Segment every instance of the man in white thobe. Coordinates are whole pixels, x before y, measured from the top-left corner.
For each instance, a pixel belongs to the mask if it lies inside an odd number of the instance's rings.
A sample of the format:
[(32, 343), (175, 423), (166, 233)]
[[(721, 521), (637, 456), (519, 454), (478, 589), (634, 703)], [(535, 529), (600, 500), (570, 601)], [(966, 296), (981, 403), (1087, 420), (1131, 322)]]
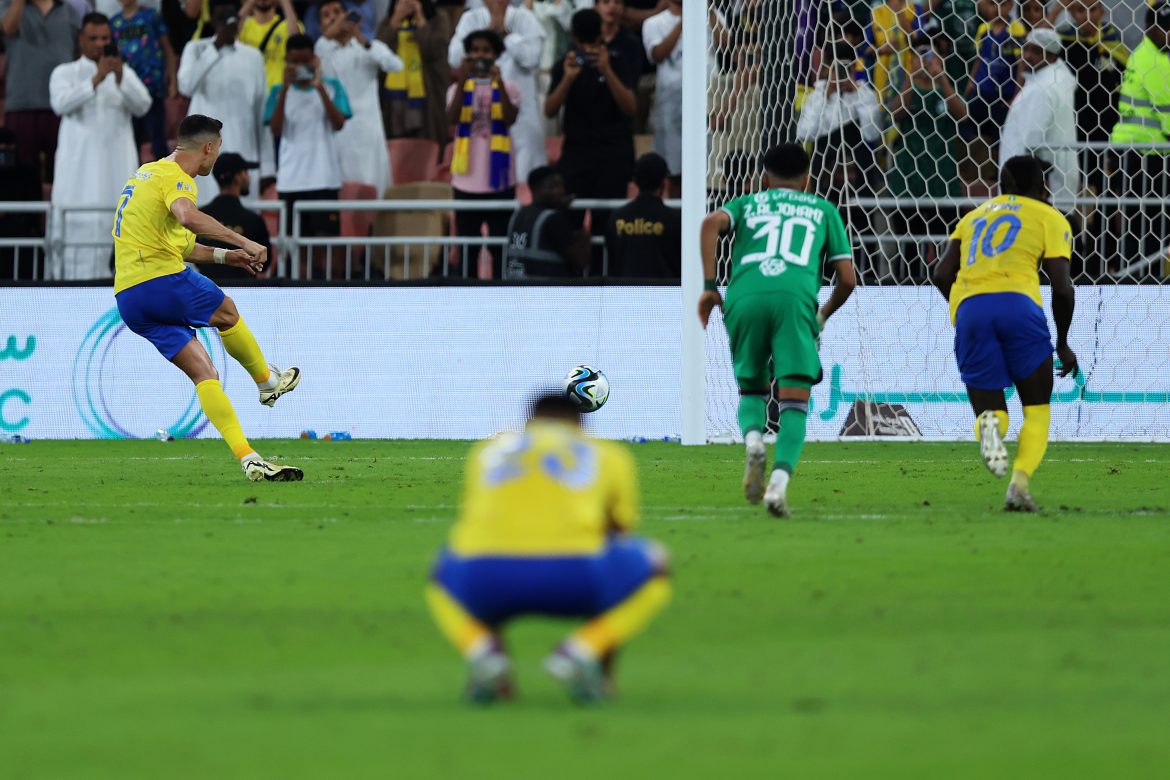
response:
[(642, 28), (643, 44), (647, 56), (657, 67), (654, 118), (654, 150), (667, 161), (671, 176), (678, 183), (682, 168), (682, 70), (683, 66), (682, 31), (682, 0), (670, 0), (667, 9), (647, 19)]
[(54, 221), (56, 238), (67, 243), (63, 250), (52, 254), (48, 278), (70, 280), (110, 278), (113, 241), (111, 236), (112, 212), (124, 183), (138, 167), (138, 150), (134, 141), (132, 118), (145, 115), (153, 102), (150, 93), (134, 71), (117, 56), (103, 53), (112, 40), (111, 26), (103, 15), (88, 15), (78, 37), (80, 57), (75, 61), (57, 66), (50, 75), (49, 87), (51, 108), (61, 118), (55, 162), (57, 176), (51, 199), (55, 211), (63, 207), (102, 207), (102, 211), (58, 214)]
[(1055, 207), (1069, 213), (1073, 207), (1069, 200), (1079, 195), (1081, 178), (1079, 157), (1075, 148), (1076, 138), (1075, 94), (1077, 87), (1076, 76), (1062, 59), (1063, 47), (1059, 34), (1049, 28), (1036, 28), (1028, 36), (1023, 47), (1024, 85), (1011, 104), (1002, 132), (999, 148), (999, 163), (1001, 167), (1007, 160), (1019, 155), (1032, 155), (1051, 164), (1049, 184)]
[(504, 39), (506, 50), (497, 63), (506, 82), (512, 82), (520, 87), (522, 98), (517, 119), (510, 129), (513, 146), (516, 180), (524, 181), (532, 169), (548, 164), (542, 116), (543, 112), (537, 78), (544, 47), (544, 32), (541, 24), (533, 12), (523, 7), (512, 7), (508, 0), (483, 0), (483, 7), (466, 11), (460, 19), (449, 45), (449, 63), (458, 82), (470, 74), (462, 73), (465, 57), (464, 38), (472, 32), (485, 29), (494, 30)]
[[(210, 116), (223, 122), (221, 152), (235, 152), (249, 162), (260, 162), (264, 104), (267, 96), (265, 67), (263, 56), (258, 49), (238, 42), (238, 9), (231, 4), (215, 6), (212, 21), (216, 31), (213, 37), (190, 41), (183, 50), (177, 75), (179, 93), (191, 98), (188, 113)], [(196, 177), (200, 205), (205, 205), (218, 195), (218, 188), (212, 176)]]
[(403, 70), (403, 62), (386, 44), (378, 40), (370, 41), (361, 33), (360, 23), (348, 20), (346, 9), (340, 0), (324, 0), (319, 10), (323, 36), (315, 43), (315, 51), (326, 74), (340, 80), (348, 96), (352, 116), (335, 136), (343, 182), (361, 182), (374, 186), (378, 198), (383, 197), (392, 180), (380, 102), (381, 73)]

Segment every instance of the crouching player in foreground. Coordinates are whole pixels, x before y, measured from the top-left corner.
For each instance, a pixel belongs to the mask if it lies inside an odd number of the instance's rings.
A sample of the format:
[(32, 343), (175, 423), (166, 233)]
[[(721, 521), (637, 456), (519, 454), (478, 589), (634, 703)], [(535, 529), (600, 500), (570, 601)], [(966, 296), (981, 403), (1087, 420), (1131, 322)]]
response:
[(977, 419), (975, 430), (984, 463), (998, 478), (1006, 475), (1008, 454), (1003, 443), (1009, 421), (1004, 389), (1015, 384), (1022, 404), (1024, 420), (1004, 510), (1035, 512), (1037, 508), (1030, 493), (1030, 480), (1045, 454), (1048, 442), (1053, 374), (1052, 343), (1042, 305), (1038, 267), (1042, 264), (1051, 284), (1053, 316), (1057, 331), (1056, 351), (1061, 361), (1061, 376), (1076, 375), (1078, 358), (1066, 342), (1075, 305), (1075, 290), (1070, 276), (1071, 228), (1065, 217), (1049, 204), (1044, 163), (1034, 157), (1018, 156), (1007, 160), (1000, 173), (1000, 194), (962, 217), (933, 275), (934, 283), (948, 300), (955, 332), (955, 351), (960, 373)]
[[(810, 158), (799, 144), (781, 144), (766, 153), (763, 160), (769, 189), (737, 198), (705, 218), (700, 232), (705, 282), (698, 309), (704, 329), (715, 306), (722, 305), (739, 393), (738, 421), (746, 443), (745, 496), (753, 505), (763, 500), (771, 515), (788, 516), (787, 487), (804, 447), (811, 387), (822, 380), (822, 370), (818, 351), (820, 334), (827, 320), (847, 301), (856, 284), (851, 247), (841, 215), (831, 203), (806, 191), (809, 181)], [(765, 489), (766, 452), (763, 435), (766, 419), (766, 401), (773, 375), (778, 386), (780, 416), (773, 471)], [(716, 256), (720, 234), (735, 233), (726, 302), (721, 298), (716, 285)], [(837, 283), (828, 301), (818, 312), (818, 298), (825, 262), (836, 271)], [(775, 369), (769, 376), (769, 361)]]
[(561, 394), (537, 398), (524, 432), (506, 434), (482, 444), (469, 457), (462, 513), (437, 561), (426, 596), (437, 625), (469, 662), (468, 698), (479, 703), (512, 696), (511, 664), (503, 646), (502, 631), (509, 621), (525, 615), (584, 618), (586, 622), (545, 658), (544, 669), (564, 684), (575, 701), (589, 702), (607, 696), (615, 652), (665, 607), (671, 592), (664, 550), (656, 544), (628, 534), (637, 524), (638, 505), (634, 459), (620, 445), (588, 439), (581, 430), (579, 411)]
[[(210, 280), (186, 267), (183, 262), (216, 263), (241, 267), (254, 275), (264, 267), (268, 250), (236, 233), (197, 209), (195, 175), (209, 175), (220, 153), (222, 122), (203, 115), (190, 115), (180, 123), (176, 150), (166, 158), (141, 166), (126, 184), (118, 202), (112, 231), (115, 247), (115, 295), (120, 316), (130, 330), (151, 342), (159, 352), (192, 379), (203, 412), (227, 442), (249, 479), (256, 481), (298, 481), (304, 476), (300, 469), (270, 463), (262, 459), (249, 444), (209, 355), (195, 335), (194, 328), (216, 327), (226, 351), (249, 373), (258, 386), (260, 403), (269, 406), (297, 386), (301, 373), (296, 367), (282, 371), (268, 364), (255, 339), (233, 302)], [(215, 249), (195, 242), (196, 234), (239, 247), (233, 250)]]

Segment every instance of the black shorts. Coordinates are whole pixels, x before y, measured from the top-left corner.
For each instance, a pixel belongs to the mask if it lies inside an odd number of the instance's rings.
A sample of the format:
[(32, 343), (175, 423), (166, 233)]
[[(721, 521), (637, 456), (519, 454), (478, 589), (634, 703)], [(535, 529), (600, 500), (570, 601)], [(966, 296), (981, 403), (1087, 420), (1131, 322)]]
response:
[[(340, 220), (338, 211), (306, 211), (301, 213), (299, 235), (306, 237), (335, 237), (340, 235)], [(322, 189), (315, 190), (288, 192), (278, 192), (279, 198), (286, 204), (286, 213), (289, 220), (289, 233), (292, 234), (291, 223), (294, 213), (294, 204), (299, 201), (339, 200), (339, 189)]]

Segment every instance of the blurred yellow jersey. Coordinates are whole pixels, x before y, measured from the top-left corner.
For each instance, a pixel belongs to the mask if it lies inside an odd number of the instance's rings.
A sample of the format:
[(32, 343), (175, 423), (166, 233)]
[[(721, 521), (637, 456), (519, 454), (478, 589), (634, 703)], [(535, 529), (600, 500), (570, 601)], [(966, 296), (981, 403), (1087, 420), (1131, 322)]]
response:
[(960, 266), (957, 279), (950, 293), (950, 308), (952, 323), (961, 302), (972, 296), (989, 293), (1013, 292), (1028, 295), (1037, 305), (1041, 305), (1039, 266), (1042, 260), (1057, 258), (1071, 259), (1071, 226), (1063, 215), (1047, 203), (1022, 196), (1003, 195), (992, 199), (974, 209), (962, 218), (950, 238), (960, 242)]
[(178, 198), (186, 198), (195, 203), (197, 194), (196, 183), (174, 161), (164, 159), (141, 166), (127, 182), (119, 198), (112, 231), (115, 247), (115, 293), (149, 280), (183, 271), (185, 258), (194, 247), (195, 235), (182, 226), (170, 210), (172, 205)]
[(449, 550), (457, 555), (529, 557), (591, 555), (603, 549), (611, 523), (624, 530), (632, 530), (639, 520), (635, 465), (632, 457), (621, 445), (587, 438), (577, 427), (554, 422), (533, 422), (521, 433), (507, 433), (478, 446), (470, 456), (462, 512), (449, 538)]

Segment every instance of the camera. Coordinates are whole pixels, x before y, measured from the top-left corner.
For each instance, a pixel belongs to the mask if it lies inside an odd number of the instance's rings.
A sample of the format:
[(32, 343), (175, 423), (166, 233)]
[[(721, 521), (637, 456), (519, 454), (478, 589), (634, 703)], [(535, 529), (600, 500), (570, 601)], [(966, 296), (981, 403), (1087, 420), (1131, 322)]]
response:
[(491, 69), (492, 61), (485, 59), (477, 59), (475, 62), (475, 68), (477, 73), (481, 75), (487, 75)]
[(118, 45), (112, 42), (105, 45), (103, 49), (103, 56), (108, 57), (115, 57), (119, 55)]
[(588, 52), (578, 49), (572, 51), (576, 64), (583, 67), (589, 64)]
[(346, 16), (346, 21), (352, 23), (356, 24), (360, 24), (362, 20), (361, 14), (355, 11), (350, 11)]
[(304, 65), (297, 65), (294, 71), (294, 79), (299, 82), (312, 81), (315, 76), (314, 70)]

